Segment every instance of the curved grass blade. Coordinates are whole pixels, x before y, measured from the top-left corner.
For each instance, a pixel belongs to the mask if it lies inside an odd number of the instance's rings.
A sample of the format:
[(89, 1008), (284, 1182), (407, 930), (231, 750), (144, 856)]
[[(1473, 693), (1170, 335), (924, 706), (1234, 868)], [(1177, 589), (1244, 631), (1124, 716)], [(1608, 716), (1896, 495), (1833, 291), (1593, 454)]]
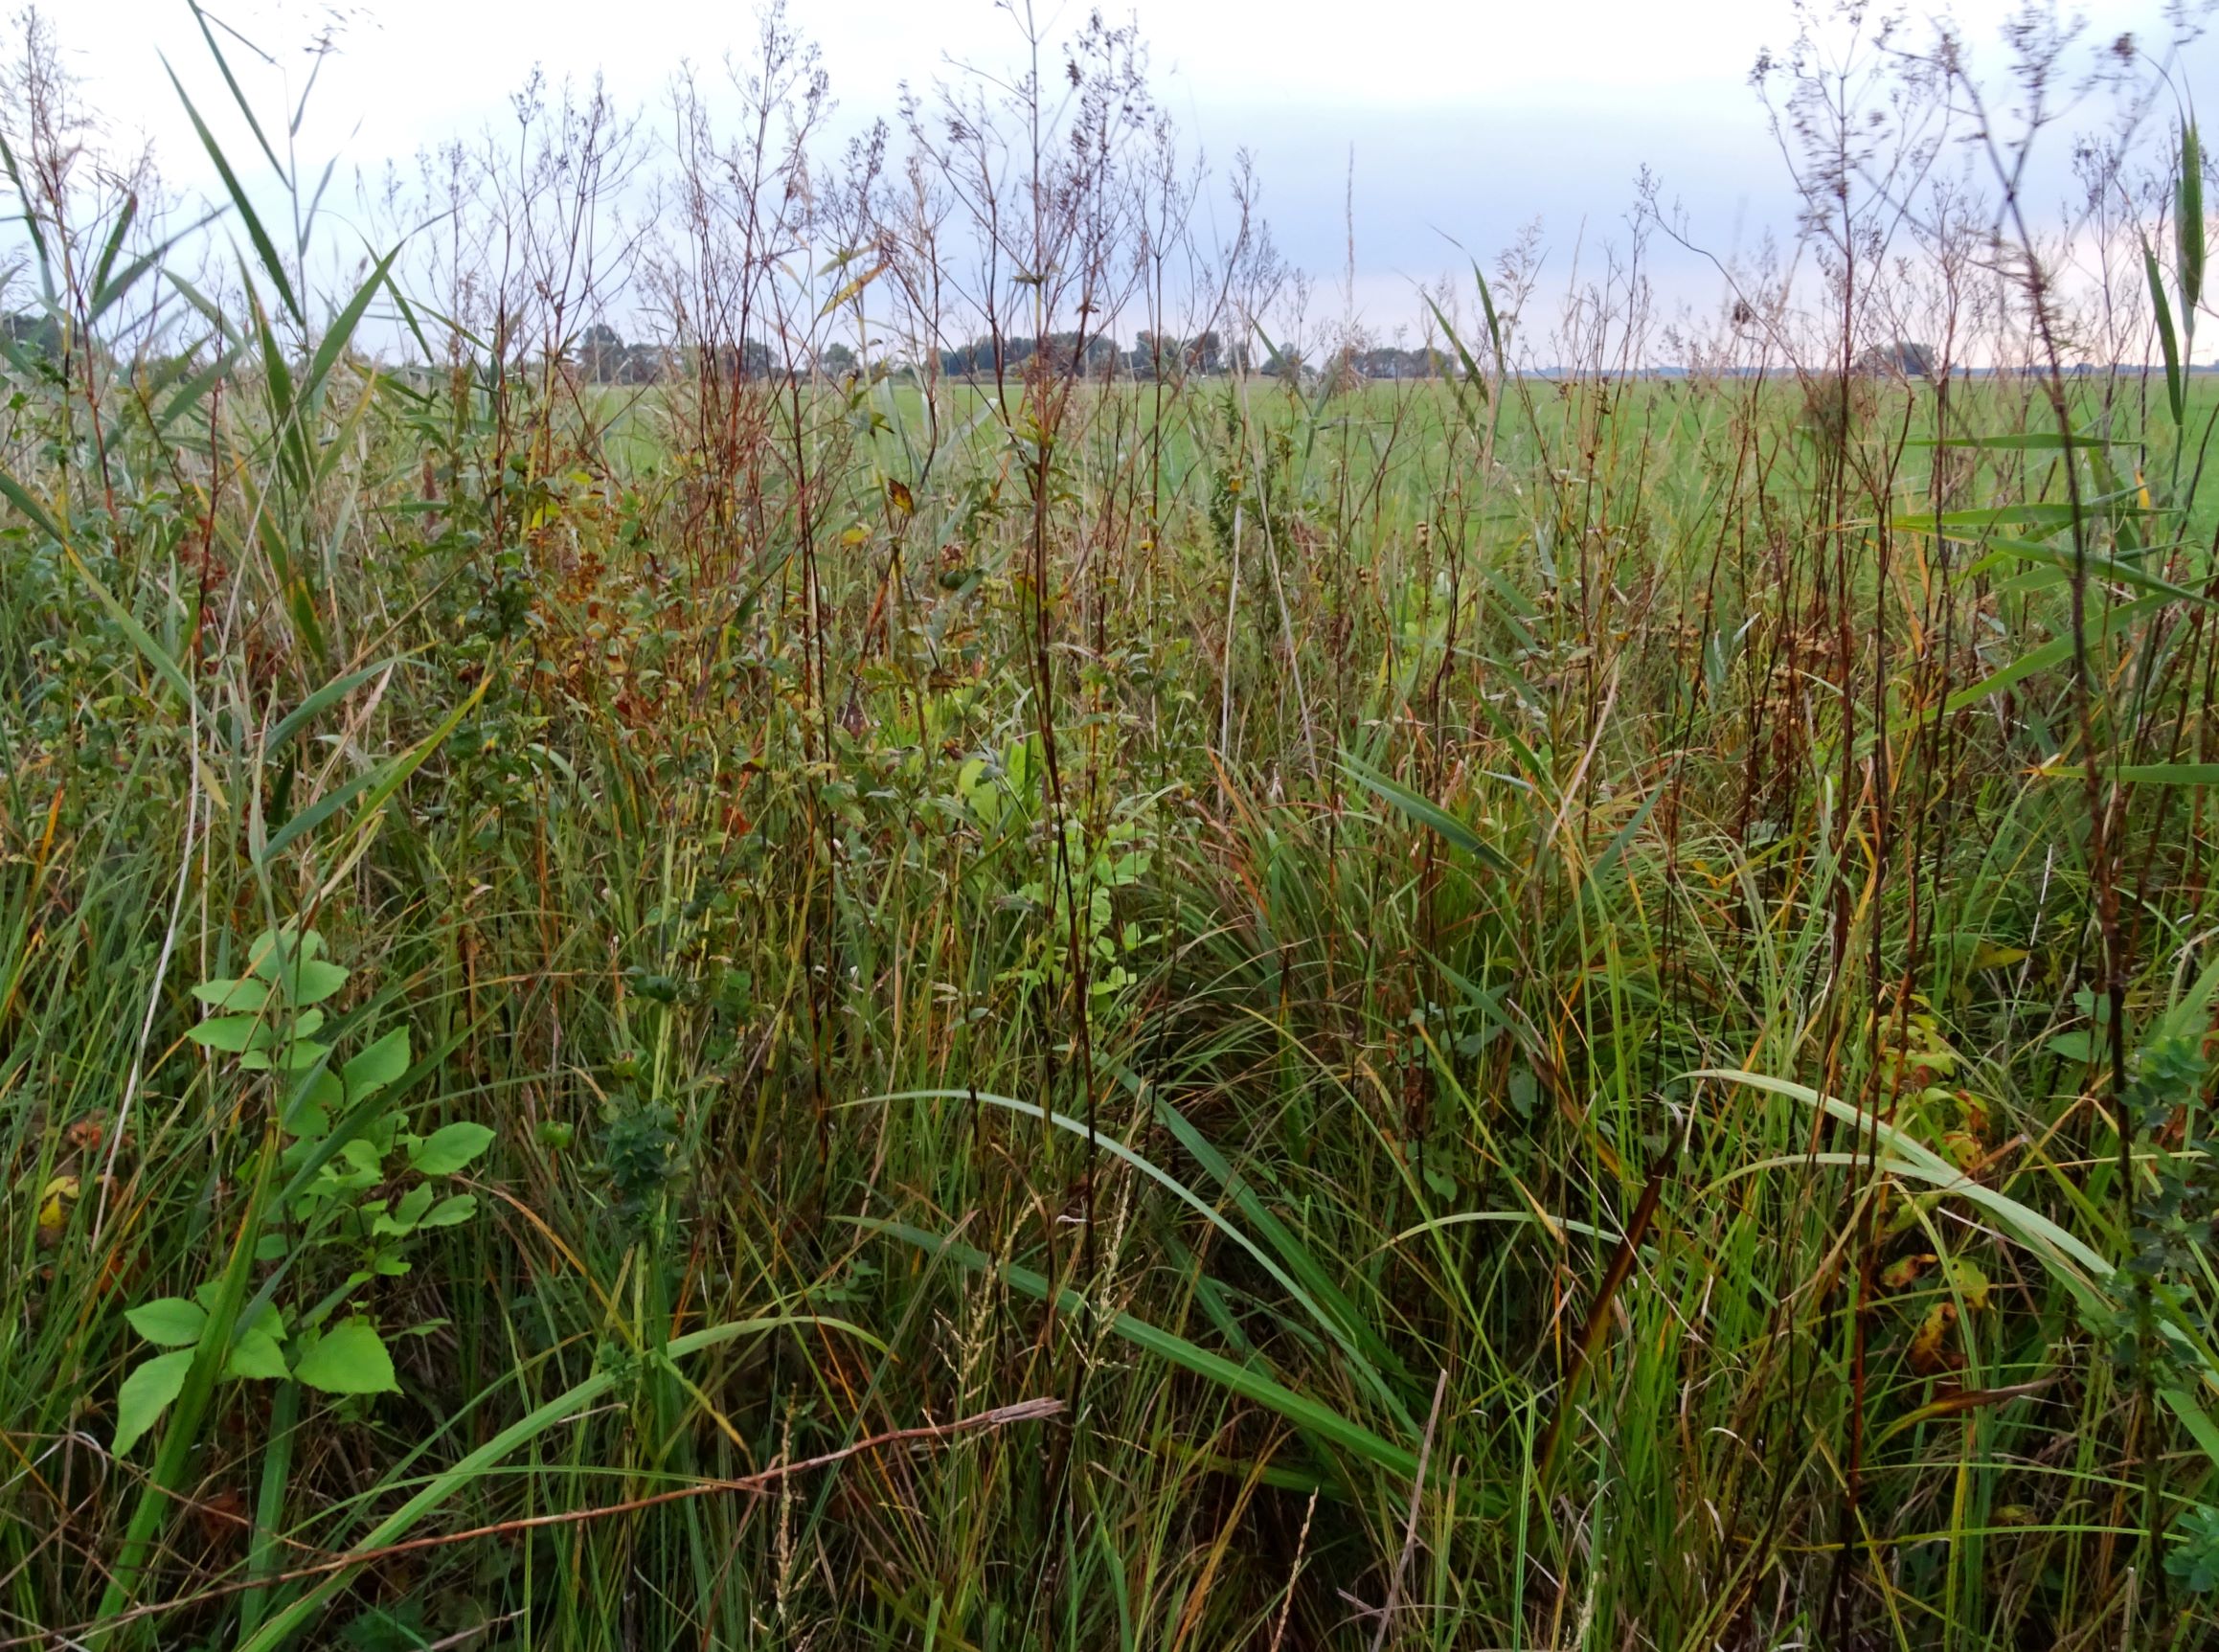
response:
[[(441, 1474), (363, 1536), (354, 1549), (366, 1553), (394, 1544), (428, 1513), (523, 1445), (589, 1406), (617, 1384), (618, 1372), (599, 1371), (527, 1414)], [(728, 1323), (672, 1339), (659, 1357), (675, 1360), (746, 1336), (804, 1324), (826, 1327), (872, 1341), (860, 1327), (842, 1320), (815, 1315), (779, 1315)], [(239, 1652), (271, 1652), (354, 1577), (355, 1567), (333, 1573), (287, 1605), (240, 1643)]]
[(1082, 1120), (1013, 1098), (967, 1090), (916, 1090), (868, 1098), (872, 1101), (917, 1100), (952, 1100), (991, 1105), (1052, 1124), (1091, 1143), (1172, 1192), (1248, 1254), (1286, 1291), (1339, 1348), (1364, 1383), (1415, 1437), (1418, 1429), (1404, 1404), (1358, 1346), (1358, 1337), (1322, 1308), (1309, 1293), (1258, 1245), (1176, 1178), (1122, 1143), (1089, 1128)]
[(1491, 870), (1509, 877), (1516, 875), (1516, 867), (1500, 851), (1484, 841), (1469, 826), (1418, 793), (1395, 781), (1346, 751), (1340, 758), (1344, 771), (1356, 782), (1418, 824), (1429, 828)]
[[(1109, 1327), (1124, 1340), (1285, 1418), (1320, 1439), (1332, 1443), (1402, 1478), (1415, 1478), (1418, 1465), (1416, 1454), (1263, 1374), (1209, 1351), (1125, 1311), (1109, 1320)], [(900, 1223), (867, 1217), (842, 1217), (866, 1231), (895, 1238), (932, 1256), (945, 1255), (974, 1272), (990, 1273), (1020, 1293), (1076, 1315), (1086, 1310), (1083, 1297), (1069, 1286), (1053, 1290), (1043, 1275), (1014, 1263), (998, 1263), (974, 1247)]]

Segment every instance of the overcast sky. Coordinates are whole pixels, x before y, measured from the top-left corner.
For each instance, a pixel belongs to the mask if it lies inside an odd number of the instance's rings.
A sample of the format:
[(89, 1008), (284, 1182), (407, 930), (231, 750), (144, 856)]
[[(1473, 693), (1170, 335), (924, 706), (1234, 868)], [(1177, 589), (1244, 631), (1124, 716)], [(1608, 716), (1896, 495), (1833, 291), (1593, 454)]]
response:
[[(1793, 222), (1785, 174), (1747, 75), (1760, 48), (1786, 46), (1795, 27), (1787, 0), (1705, 0), (1690, 6), (1612, 0), (1140, 0), (1129, 8), (1148, 44), (1160, 98), (1188, 136), (1220, 164), (1245, 145), (1258, 160), (1266, 212), (1283, 252), (1320, 278), (1321, 299), (1337, 315), (1347, 238), (1344, 209), (1353, 150), (1358, 306), (1380, 331), (1416, 313), (1412, 285), (1462, 263), (1444, 234), (1487, 258), (1538, 217), (1553, 269), (1568, 269), (1575, 246), (1623, 238), (1637, 170), (1648, 165), (1709, 245), (1722, 253)], [(300, 141), (303, 154), (373, 170), (443, 138), (507, 120), (505, 98), (538, 63), (552, 78), (602, 76), (619, 99), (649, 109), (682, 58), (712, 67), (754, 31), (750, 6), (684, 0), (374, 0), (332, 7), (293, 0), (228, 0), (210, 9), (279, 57), (263, 84), (306, 74), (305, 41), (335, 25), (341, 49), (324, 67)], [(207, 111), (226, 102), (183, 0), (77, 0), (49, 10), (90, 101), (123, 129), (149, 133), (172, 179), (194, 189), (213, 185), (160, 63), (166, 53)], [(893, 113), (897, 87), (948, 75), (951, 58), (1003, 69), (1016, 62), (1020, 34), (1005, 9), (985, 0), (795, 0), (790, 18), (820, 43), (845, 124)], [(2161, 0), (2084, 5), (2092, 38), (2160, 34)], [(1709, 303), (1717, 282), (1696, 261), (1667, 255), (1657, 267), (1666, 302)], [(1993, 41), (2006, 0), (1959, 0), (1950, 10), (1976, 43)], [(2219, 51), (2207, 39), (2184, 67), (2183, 84), (2219, 85)], [(1082, 23), (1087, 6), (1041, 7), (1058, 29)]]

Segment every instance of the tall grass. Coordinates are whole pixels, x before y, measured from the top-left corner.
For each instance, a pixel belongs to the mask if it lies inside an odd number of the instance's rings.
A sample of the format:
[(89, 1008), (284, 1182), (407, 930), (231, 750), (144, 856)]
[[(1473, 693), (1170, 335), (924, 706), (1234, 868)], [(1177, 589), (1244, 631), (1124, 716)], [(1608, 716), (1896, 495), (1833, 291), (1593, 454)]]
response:
[[(827, 164), (815, 57), (775, 13), (729, 90), (684, 83), (667, 153), (603, 101), (538, 94), (519, 154), (443, 156), (438, 223), (332, 276), (316, 179), (255, 105), (213, 26), (192, 116), (227, 192), (205, 237), (82, 166), (50, 37), (34, 32), (6, 157), (27, 248), (0, 434), (0, 1643), (67, 1646), (1765, 1647), (2201, 1646), (2219, 1573), (2210, 1095), (2214, 533), (2211, 379), (2191, 372), (2204, 259), (2203, 154), (2145, 59), (2110, 59), (2120, 124), (2082, 218), (2137, 274), (2104, 309), (2067, 278), (1968, 50), (1818, 31), (1777, 67), (1783, 138), (1810, 204), (1801, 273), (1741, 269), (1717, 327), (1667, 330), (1648, 313), (1642, 247), (1686, 230), (1646, 197), (1632, 254), (1546, 319), (1529, 246), (1429, 304), (1446, 378), (1360, 383), (1272, 252), (1248, 174), (1215, 182), (1182, 162), (1129, 30), (1022, 31), (1018, 75), (959, 81)], [(652, 383), (584, 371), (603, 316), (656, 318)], [(1089, 337), (1228, 337), (1226, 373), (1179, 351), (1109, 373)], [(2023, 93), (2064, 85), (2074, 42), (2031, 32), (2012, 66)], [(619, 234), (645, 168), (674, 168), (658, 230)], [(1937, 342), (1935, 375), (1888, 370), (1903, 336)], [(163, 1410), (135, 1374), (174, 1345)], [(2022, 139), (2060, 138), (2029, 94)]]

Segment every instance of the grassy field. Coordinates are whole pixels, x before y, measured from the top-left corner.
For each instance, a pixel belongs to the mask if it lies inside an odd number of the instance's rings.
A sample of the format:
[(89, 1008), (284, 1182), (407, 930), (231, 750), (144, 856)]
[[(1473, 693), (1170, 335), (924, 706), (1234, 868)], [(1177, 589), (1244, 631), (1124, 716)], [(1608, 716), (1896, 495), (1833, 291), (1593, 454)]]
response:
[[(248, 274), (182, 359), (11, 345), (0, 464), (0, 1645), (388, 1648), (2206, 1647), (2219, 1570), (2219, 1391), (2211, 1136), (2219, 488), (2202, 475), (2219, 380), (2156, 369), (1913, 382), (1776, 363), (1761, 378), (1506, 374), (1323, 392), (1259, 376), (1098, 386), (1033, 371), (997, 398), (956, 386), (703, 374), (621, 394), (435, 330), (395, 267), (318, 304), (239, 195)], [(95, 340), (136, 267), (84, 232), (49, 238), (61, 337)], [(351, 347), (367, 315), (442, 335), (452, 371), (401, 373)], [(2157, 291), (2193, 315), (2188, 236), (2169, 239)]]

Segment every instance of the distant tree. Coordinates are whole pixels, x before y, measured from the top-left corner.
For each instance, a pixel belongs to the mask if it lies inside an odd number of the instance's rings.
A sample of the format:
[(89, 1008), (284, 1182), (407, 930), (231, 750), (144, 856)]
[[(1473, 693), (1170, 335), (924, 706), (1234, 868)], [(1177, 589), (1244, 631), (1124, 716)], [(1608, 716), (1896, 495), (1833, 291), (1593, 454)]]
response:
[(858, 367), (858, 357), (851, 348), (841, 342), (835, 342), (823, 349), (818, 357), (819, 370), (830, 377), (843, 377), (856, 371)]
[(621, 372), (626, 352), (623, 339), (614, 328), (605, 323), (595, 323), (584, 329), (579, 338), (577, 355), (579, 372), (589, 382), (607, 383), (616, 381)]
[(627, 385), (646, 385), (660, 382), (666, 376), (666, 360), (663, 352), (651, 345), (635, 344), (623, 349), (617, 362), (612, 382)]
[(1873, 346), (1863, 352), (1856, 363), (1856, 371), (1864, 375), (1932, 379), (1935, 373), (1937, 355), (1932, 345), (1923, 342), (1895, 340), (1885, 346)]
[(0, 317), (0, 337), (4, 337), (13, 352), (52, 364), (59, 361), (62, 354), (62, 333), (58, 322), (51, 315), (15, 312)]

